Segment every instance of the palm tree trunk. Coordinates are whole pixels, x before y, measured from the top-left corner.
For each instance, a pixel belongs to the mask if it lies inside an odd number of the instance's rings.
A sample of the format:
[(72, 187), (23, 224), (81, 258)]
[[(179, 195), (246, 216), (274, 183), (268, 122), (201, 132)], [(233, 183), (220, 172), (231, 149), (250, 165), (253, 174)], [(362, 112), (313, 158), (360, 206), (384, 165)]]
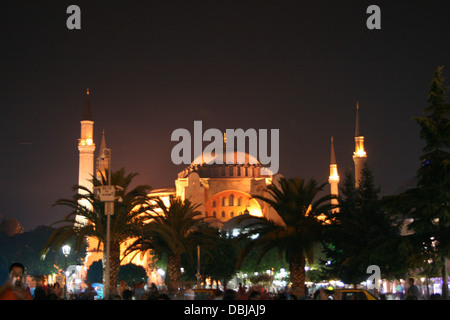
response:
[[(112, 243), (110, 245), (110, 277), (109, 284), (110, 288), (109, 289), (110, 293), (116, 293), (117, 289), (118, 281), (118, 277), (120, 266), (120, 244)], [(103, 281), (105, 284), (106, 274), (106, 252), (104, 252), (103, 259)]]
[(178, 284), (181, 272), (180, 270), (181, 266), (181, 255), (177, 255), (173, 254), (175, 255), (170, 255), (168, 261), (168, 276), (169, 280), (168, 283), (168, 287), (169, 293), (176, 293), (178, 289)]
[(111, 244), (110, 259), (111, 259), (110, 266), (110, 288), (115, 291), (117, 287), (118, 283), (118, 278), (120, 266), (120, 243), (114, 243), (116, 244)]
[(289, 263), (290, 271), (290, 276), (292, 285), (292, 289), (293, 293), (297, 295), (297, 299), (305, 295), (305, 256), (302, 250), (298, 250), (301, 252), (296, 252), (292, 253)]

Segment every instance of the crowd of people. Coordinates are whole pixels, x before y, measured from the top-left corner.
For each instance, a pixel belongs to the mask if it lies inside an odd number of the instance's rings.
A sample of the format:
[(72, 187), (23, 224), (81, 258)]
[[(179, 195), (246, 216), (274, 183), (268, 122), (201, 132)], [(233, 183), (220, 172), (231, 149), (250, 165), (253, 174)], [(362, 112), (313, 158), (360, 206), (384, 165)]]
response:
[[(260, 286), (253, 286), (248, 289), (239, 282), (239, 286), (237, 290), (227, 288), (229, 289), (219, 290), (221, 289), (210, 290), (210, 294), (203, 298), (209, 300), (298, 300), (297, 296), (293, 294), (287, 290), (282, 290), (276, 293), (268, 291), (264, 287)], [(184, 300), (192, 300), (196, 299), (194, 292), (190, 285), (186, 285), (184, 292)]]
[[(12, 263), (9, 268), (9, 277), (8, 281), (0, 286), (0, 300), (61, 300), (65, 299), (74, 300), (93, 300), (102, 299), (103, 292), (99, 292), (88, 282), (84, 289), (76, 292), (69, 292), (65, 294), (59, 283), (55, 282), (52, 286), (47, 285), (44, 278), (36, 277), (36, 284), (34, 288), (30, 289), (25, 282), (24, 267), (21, 263)], [(118, 286), (113, 290), (109, 296), (109, 300), (193, 300), (199, 298), (189, 284), (175, 294), (169, 294), (166, 287), (158, 287), (153, 283), (148, 285), (143, 280), (130, 287), (125, 280), (121, 279)], [(260, 286), (249, 287), (248, 289), (240, 283), (237, 290), (227, 289), (206, 290), (207, 294), (200, 299), (215, 300), (304, 300), (305, 297), (299, 297), (288, 290), (283, 290), (276, 292), (271, 292)], [(414, 283), (414, 279), (410, 277), (408, 285), (405, 291), (405, 296), (400, 300), (418, 300), (420, 297), (419, 289)], [(317, 300), (330, 300), (330, 294), (323, 288), (312, 293), (310, 298)], [(439, 300), (440, 296), (436, 294), (430, 296), (430, 300)], [(339, 300), (339, 297), (334, 294), (331, 299)], [(309, 289), (305, 287), (307, 298)], [(379, 300), (384, 300), (380, 296)]]

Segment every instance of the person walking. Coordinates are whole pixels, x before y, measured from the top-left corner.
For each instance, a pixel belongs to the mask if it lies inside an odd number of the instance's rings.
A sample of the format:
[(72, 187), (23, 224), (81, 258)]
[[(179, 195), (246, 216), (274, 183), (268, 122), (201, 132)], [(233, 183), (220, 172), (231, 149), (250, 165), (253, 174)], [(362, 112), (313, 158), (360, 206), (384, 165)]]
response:
[(123, 293), (125, 290), (129, 290), (130, 288), (128, 286), (127, 282), (125, 280), (121, 279), (119, 282), (119, 286), (117, 288), (117, 292), (120, 296), (122, 300), (123, 298)]
[(410, 300), (412, 299), (417, 300), (419, 297), (419, 292), (418, 288), (414, 283), (414, 278), (410, 277), (408, 281), (409, 286), (407, 290), (406, 291), (406, 299)]
[(134, 293), (136, 300), (141, 300), (142, 295), (146, 294), (145, 293), (145, 283), (144, 281), (140, 281), (136, 288), (135, 287)]
[(0, 300), (33, 300), (30, 290), (28, 286), (26, 286), (24, 272), (25, 274), (25, 268), (23, 264), (16, 262), (9, 267), (9, 278), (7, 282), (0, 287)]
[(84, 291), (84, 299), (87, 300), (95, 300), (95, 296), (97, 296), (98, 295), (95, 289), (95, 288), (92, 287), (92, 283), (90, 281), (87, 285), (87, 286)]
[(57, 300), (62, 300), (64, 298), (64, 294), (62, 288), (61, 288), (59, 283), (57, 282), (55, 282), (50, 290), (50, 293), (55, 295), (57, 298)]
[(185, 288), (184, 297), (185, 300), (194, 300), (195, 296), (195, 293), (190, 284), (186, 284)]

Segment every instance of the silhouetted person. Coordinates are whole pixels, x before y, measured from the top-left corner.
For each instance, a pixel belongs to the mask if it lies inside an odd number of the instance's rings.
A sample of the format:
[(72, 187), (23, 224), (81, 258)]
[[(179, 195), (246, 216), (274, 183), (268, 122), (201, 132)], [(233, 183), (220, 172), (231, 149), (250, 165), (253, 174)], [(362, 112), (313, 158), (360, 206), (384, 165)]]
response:
[[(414, 284), (414, 280), (411, 276), (408, 281), (409, 286), (406, 292), (407, 298), (405, 299), (410, 300), (417, 300), (419, 296), (419, 292), (418, 287)], [(415, 299), (407, 299), (412, 296), (413, 297), (415, 297)]]
[(133, 300), (133, 292), (131, 290), (127, 289), (125, 290), (124, 290), (122, 294), (123, 298), (123, 300)]
[(236, 300), (237, 295), (236, 291), (235, 291), (231, 289), (227, 289), (227, 291), (226, 289), (223, 296), (223, 300)]
[(25, 269), (22, 263), (12, 263), (9, 268), (9, 278), (7, 282), (0, 287), (0, 300), (33, 300), (30, 290), (26, 285), (24, 277), (25, 277), (24, 273)]
[(248, 297), (248, 300), (260, 300), (261, 296), (259, 292), (257, 291), (254, 291), (250, 292), (250, 293)]

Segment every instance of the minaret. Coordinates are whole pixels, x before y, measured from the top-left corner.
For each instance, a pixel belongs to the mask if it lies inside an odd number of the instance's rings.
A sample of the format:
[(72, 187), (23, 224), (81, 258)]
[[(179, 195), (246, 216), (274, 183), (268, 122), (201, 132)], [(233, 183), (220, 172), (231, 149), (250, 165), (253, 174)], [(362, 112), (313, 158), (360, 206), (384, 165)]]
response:
[[(336, 196), (337, 198), (338, 194), (338, 185), (340, 180), (339, 177), (337, 168), (337, 164), (335, 155), (333, 137), (331, 137), (331, 146), (330, 167), (330, 175), (328, 181), (330, 185), (330, 194)], [(334, 205), (338, 205), (338, 200), (336, 199), (332, 199), (331, 202)], [(336, 208), (331, 211), (334, 212), (338, 212), (339, 210), (340, 209)]]
[(109, 153), (105, 153), (104, 150), (106, 147), (105, 133), (103, 129), (102, 135), (102, 139), (101, 144), (99, 150), (99, 156), (97, 157), (96, 172), (96, 179), (101, 182), (102, 180), (102, 174), (105, 181), (107, 178), (107, 171), (105, 170), (109, 170)]
[(353, 155), (353, 159), (355, 167), (355, 186), (357, 187), (359, 186), (359, 182), (361, 178), (361, 172), (365, 162), (367, 158), (367, 155), (364, 148), (364, 137), (361, 132), (360, 128), (359, 117), (359, 104), (357, 101), (356, 110), (356, 115), (355, 140), (355, 151)]
[[(80, 139), (78, 140), (79, 160), (79, 174), (78, 185), (83, 186), (93, 192), (93, 185), (92, 181), (94, 174), (94, 157), (95, 145), (93, 141), (93, 129), (94, 123), (91, 110), (89, 98), (89, 89), (87, 89), (86, 99), (86, 103), (82, 117), (81, 122), (81, 130)], [(86, 222), (81, 217), (77, 216), (77, 222), (82, 223)], [(91, 205), (88, 203), (84, 203), (85, 208)], [(79, 193), (86, 192), (80, 189)]]

